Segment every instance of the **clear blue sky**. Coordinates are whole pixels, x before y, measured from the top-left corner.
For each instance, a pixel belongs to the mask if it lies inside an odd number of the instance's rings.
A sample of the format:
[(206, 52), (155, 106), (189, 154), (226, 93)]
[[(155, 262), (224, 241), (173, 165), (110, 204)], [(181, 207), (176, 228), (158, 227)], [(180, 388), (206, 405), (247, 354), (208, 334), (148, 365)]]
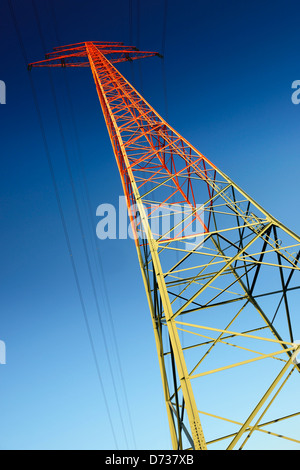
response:
[[(0, 366), (0, 449), (114, 449), (115, 444), (88, 337), (59, 214), (26, 68), (6, 0), (0, 4), (1, 28), (1, 78), (7, 85), (7, 104), (0, 107), (1, 125), (1, 179), (0, 204), (1, 224), (0, 247), (1, 252), (0, 339), (6, 342), (8, 364)], [(123, 63), (119, 69), (173, 126), (271, 213), (299, 234), (300, 230), (298, 214), (299, 192), (300, 107), (291, 103), (292, 81), (300, 79), (299, 48), (299, 26), (300, 6), (298, 1), (233, 1), (169, 0), (165, 41), (165, 71), (167, 86), (167, 110), (165, 104), (164, 85), (161, 59), (151, 58), (132, 65)], [(109, 303), (103, 298), (103, 281), (92, 257), (104, 327), (110, 328), (109, 314), (113, 319), (134, 433), (132, 436), (111, 332), (108, 336), (112, 364), (115, 369), (119, 404), (125, 410), (122, 419), (128, 429), (126, 442), (115, 396), (89, 278), (49, 82), (48, 70), (32, 70), (55, 172), (99, 362), (107, 400), (119, 448), (164, 449), (171, 447), (151, 322), (133, 241), (95, 241), (101, 257)], [(133, 10), (131, 22), (128, 0), (51, 0), (58, 20), (54, 25), (48, 0), (36, 0), (47, 51), (57, 45), (57, 35), (63, 45), (88, 40), (132, 42), (141, 49), (162, 52), (164, 21), (164, 0), (140, 1), (139, 15), (136, 0), (132, 0)], [(101, 203), (117, 204), (122, 188), (90, 71), (86, 69), (66, 70), (70, 87), (93, 210)], [(53, 77), (90, 253), (96, 233), (96, 215), (90, 232), (82, 192), (77, 149), (62, 69), (54, 70)], [(45, 54), (30, 0), (12, 0), (29, 61), (41, 60)]]

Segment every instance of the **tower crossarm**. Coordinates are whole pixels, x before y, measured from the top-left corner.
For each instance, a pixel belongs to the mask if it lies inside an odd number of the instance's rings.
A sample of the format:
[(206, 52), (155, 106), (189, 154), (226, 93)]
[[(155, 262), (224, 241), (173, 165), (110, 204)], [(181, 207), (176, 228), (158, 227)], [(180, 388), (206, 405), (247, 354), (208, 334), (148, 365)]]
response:
[(89, 67), (89, 63), (87, 60), (87, 46), (91, 44), (105, 56), (109, 57), (109, 58), (112, 63), (116, 63), (135, 60), (155, 56), (161, 56), (158, 52), (142, 51), (139, 50), (135, 47), (131, 46), (127, 46), (122, 43), (100, 42), (85, 42), (56, 48), (51, 52), (46, 54), (44, 60), (31, 63), (27, 66), (30, 69), (34, 67)]

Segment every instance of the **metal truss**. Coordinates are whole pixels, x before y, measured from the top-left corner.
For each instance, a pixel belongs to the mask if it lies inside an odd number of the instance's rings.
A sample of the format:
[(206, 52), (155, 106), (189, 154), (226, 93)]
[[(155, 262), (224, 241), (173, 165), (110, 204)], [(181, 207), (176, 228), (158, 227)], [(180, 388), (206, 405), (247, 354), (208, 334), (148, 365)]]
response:
[[(299, 334), (299, 272), (300, 238), (266, 211), (167, 123), (120, 73), (112, 64), (160, 54), (136, 50), (119, 43), (86, 42), (57, 48), (42, 61), (30, 64), (29, 68), (36, 67), (87, 66), (91, 68), (119, 171), (127, 204), (152, 321), (173, 448), (201, 450), (211, 448), (242, 449), (254, 435), (282, 438), (300, 444), (300, 439), (285, 436), (279, 430), (270, 431), (270, 424), (278, 425), (297, 418), (300, 414), (297, 410), (279, 416), (295, 402), (293, 388), (286, 394), (288, 386), (300, 370), (298, 359), (300, 348), (295, 334)], [(278, 399), (283, 394), (283, 404)]]

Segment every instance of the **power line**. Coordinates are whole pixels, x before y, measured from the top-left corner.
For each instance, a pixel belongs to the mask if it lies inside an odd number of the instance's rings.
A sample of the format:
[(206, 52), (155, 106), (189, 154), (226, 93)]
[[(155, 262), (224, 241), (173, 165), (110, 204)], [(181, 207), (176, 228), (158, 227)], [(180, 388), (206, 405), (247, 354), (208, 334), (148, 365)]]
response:
[[(65, 238), (73, 272), (85, 323), (95, 365), (100, 386), (112, 433), (115, 444), (118, 449), (118, 446), (115, 432), (107, 400), (99, 365), (88, 319), (87, 312), (84, 300), (77, 270), (74, 258), (69, 235), (62, 205), (55, 174), (47, 140), (36, 91), (31, 74), (28, 74), (35, 107), (41, 132), (47, 160), (54, 189), (56, 199), (64, 233)], [(15, 28), (26, 68), (29, 62), (16, 17), (11, 0), (8, 0), (8, 4)]]
[[(137, 44), (136, 44), (138, 49), (140, 49), (140, 23), (141, 25), (140, 16), (140, 0), (137, 0)], [(143, 84), (142, 69), (141, 62), (140, 60), (138, 61), (139, 75), (141, 91), (141, 94), (143, 94)]]
[[(100, 271), (100, 277), (108, 312), (108, 317), (112, 334), (113, 341), (116, 354), (118, 368), (119, 372), (127, 411), (132, 435), (135, 447), (136, 447), (135, 438), (126, 388), (122, 370), (120, 356), (117, 343), (115, 330), (109, 297), (105, 280), (103, 265), (100, 253), (96, 246), (94, 236), (92, 238), (95, 251), (93, 253), (97, 255), (95, 258)], [(69, 104), (71, 119), (74, 132), (79, 160), (81, 174), (84, 185), (84, 190), (87, 202), (91, 232), (93, 232), (93, 214), (90, 194), (85, 173), (83, 161), (83, 156), (74, 109), (68, 77), (66, 68), (63, 75), (64, 75), (67, 99)], [(61, 45), (61, 39), (59, 35), (55, 10), (54, 5), (49, 1), (50, 10), (55, 30), (57, 42)]]
[[(127, 445), (128, 447), (126, 432), (119, 400), (113, 369), (110, 357), (110, 354), (106, 338), (105, 331), (102, 319), (98, 297), (94, 278), (91, 265), (90, 257), (88, 251), (79, 207), (79, 203), (76, 191), (74, 179), (68, 152), (65, 135), (64, 134), (62, 122), (59, 110), (58, 102), (52, 77), (50, 69), (49, 70), (49, 75), (52, 94), (59, 128), (68, 172), (71, 185), (72, 193), (76, 211), (78, 222), (83, 244), (92, 290), (96, 306), (100, 327), (102, 334), (104, 347), (107, 358), (109, 371), (111, 376), (113, 388), (124, 436)], [(37, 8), (36, 7), (35, 0), (32, 0), (32, 4), (34, 11), (41, 41), (46, 54), (46, 47)]]
[(164, 11), (163, 26), (162, 43), (162, 53), (164, 56), (165, 51), (166, 35), (167, 27), (167, 23), (168, 5), (168, 0), (165, 0), (164, 5)]
[(167, 84), (165, 66), (165, 51), (166, 39), (167, 25), (168, 5), (168, 0), (165, 0), (164, 5), (163, 29), (162, 36), (162, 57), (163, 55), (162, 62), (162, 70), (163, 82), (164, 98), (165, 104), (166, 120), (168, 120), (168, 109), (167, 88)]

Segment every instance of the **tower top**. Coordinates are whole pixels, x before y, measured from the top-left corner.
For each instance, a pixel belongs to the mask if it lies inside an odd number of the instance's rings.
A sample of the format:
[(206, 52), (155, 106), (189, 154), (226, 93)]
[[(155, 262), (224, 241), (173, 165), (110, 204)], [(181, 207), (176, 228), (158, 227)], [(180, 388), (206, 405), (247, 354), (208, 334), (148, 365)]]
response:
[(89, 41), (87, 41), (53, 48), (53, 51), (45, 55), (45, 60), (31, 63), (28, 66), (29, 71), (32, 67), (89, 67), (87, 46), (93, 44), (101, 53), (109, 58), (111, 63), (117, 63), (127, 61), (132, 61), (138, 59), (154, 56), (163, 57), (157, 52), (145, 51), (141, 51), (134, 46), (128, 46), (121, 42)]

